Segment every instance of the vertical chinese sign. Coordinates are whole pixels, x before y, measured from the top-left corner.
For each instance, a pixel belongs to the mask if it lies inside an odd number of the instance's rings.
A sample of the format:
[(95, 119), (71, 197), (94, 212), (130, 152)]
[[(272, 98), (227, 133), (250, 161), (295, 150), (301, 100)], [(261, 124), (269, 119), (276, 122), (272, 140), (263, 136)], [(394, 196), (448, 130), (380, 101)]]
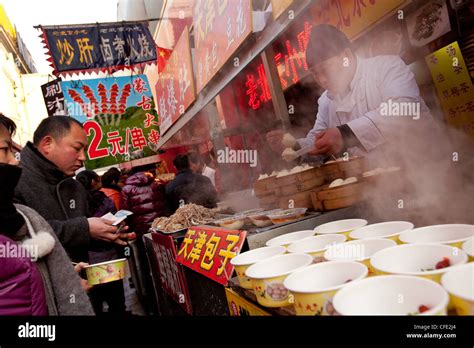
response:
[(471, 137), (474, 138), (474, 88), (468, 71), (460, 49), (458, 43), (455, 42), (425, 57), (426, 61), (431, 73), (447, 123), (453, 127), (461, 129)]
[(230, 230), (208, 227), (195, 227), (189, 229), (181, 245), (177, 258), (178, 262), (190, 268), (223, 285), (227, 285), (228, 281), (232, 276), (234, 269), (230, 262), (233, 257), (237, 256), (242, 248), (246, 235), (246, 231)]
[(192, 314), (192, 309), (187, 284), (183, 273), (182, 266), (176, 262), (176, 250), (173, 238), (174, 237), (156, 232), (152, 233), (153, 247), (157, 258), (161, 284), (163, 290), (175, 300), (188, 314)]
[(199, 93), (252, 32), (252, 24), (251, 17), (252, 15), (251, 0), (219, 0), (215, 1), (203, 0), (197, 0), (195, 4), (193, 12), (194, 37), (196, 78), (196, 90)]
[(62, 90), (61, 85), (59, 80), (55, 80), (45, 84), (41, 86), (43, 96), (47, 110), (48, 116), (63, 115), (67, 115), (67, 110), (64, 97)]
[(49, 60), (55, 74), (70, 74), (74, 72), (89, 71), (107, 71), (111, 68), (117, 70), (137, 65), (156, 62), (156, 46), (146, 22), (123, 22), (119, 23), (112, 23), (76, 25), (46, 26), (41, 27), (43, 32), (42, 41), (48, 50)]
[(156, 155), (157, 145), (160, 137), (158, 121), (154, 102), (149, 84), (145, 75), (133, 75), (133, 76), (113, 78), (70, 81), (61, 82), (62, 88), (68, 107), (68, 114), (83, 123), (88, 137), (88, 143), (86, 167), (91, 170)]
[(192, 63), (189, 34), (187, 26), (183, 32), (166, 64), (164, 71), (160, 74), (156, 85), (157, 109), (160, 116), (160, 129), (162, 134), (176, 121), (195, 100), (195, 92)]

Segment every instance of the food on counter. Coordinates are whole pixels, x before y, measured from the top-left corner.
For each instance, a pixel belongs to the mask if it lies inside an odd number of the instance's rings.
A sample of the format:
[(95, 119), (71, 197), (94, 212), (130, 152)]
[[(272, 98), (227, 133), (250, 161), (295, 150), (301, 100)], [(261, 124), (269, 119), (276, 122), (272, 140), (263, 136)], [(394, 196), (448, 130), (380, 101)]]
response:
[(340, 186), (349, 184), (354, 183), (358, 181), (356, 177), (350, 177), (346, 179), (340, 179), (342, 178), (336, 179), (330, 183), (329, 188), (337, 187)]
[(304, 216), (306, 212), (307, 208), (294, 208), (292, 209), (282, 210), (282, 211), (271, 214), (268, 215), (268, 216), (274, 224), (284, 223), (293, 221), (298, 219)]
[(190, 204), (186, 204), (178, 208), (174, 214), (169, 217), (159, 217), (154, 220), (152, 226), (155, 229), (165, 232), (171, 232), (197, 225), (205, 224), (215, 219), (216, 214), (220, 212), (220, 208), (210, 209), (191, 203)]
[(255, 226), (260, 227), (265, 227), (273, 224), (271, 220), (268, 215), (276, 213), (282, 211), (281, 209), (273, 209), (275, 210), (265, 211), (259, 212), (254, 214), (248, 215), (248, 217)]
[(296, 140), (291, 134), (287, 133), (285, 133), (282, 139), (282, 145), (286, 148), (291, 148), (295, 146), (296, 144)]
[(443, 260), (438, 262), (435, 267), (437, 269), (441, 269), (446, 268), (451, 266), (449, 258), (445, 257), (444, 256)]
[(239, 229), (243, 227), (245, 223), (245, 216), (243, 215), (239, 215), (235, 216), (229, 217), (222, 219), (220, 219), (213, 222), (221, 227), (232, 229)]

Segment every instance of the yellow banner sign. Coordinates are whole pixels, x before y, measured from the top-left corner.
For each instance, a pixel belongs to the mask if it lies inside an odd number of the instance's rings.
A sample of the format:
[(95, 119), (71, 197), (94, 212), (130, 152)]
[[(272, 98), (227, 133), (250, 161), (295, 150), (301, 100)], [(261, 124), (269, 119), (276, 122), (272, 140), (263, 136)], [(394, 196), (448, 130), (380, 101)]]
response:
[(312, 8), (312, 13), (315, 23), (320, 24), (331, 24), (335, 26), (345, 33), (350, 39), (354, 39), (386, 16), (390, 14), (409, 3), (411, 0), (372, 0), (368, 1), (356, 0), (320, 0)]
[(457, 41), (425, 57), (426, 61), (431, 73), (447, 123), (454, 127), (462, 130), (474, 138), (474, 90), (468, 70)]
[(270, 314), (263, 310), (259, 308), (259, 307), (238, 295), (238, 294), (229, 288), (225, 288), (226, 296), (229, 308), (229, 312), (231, 316), (269, 316)]

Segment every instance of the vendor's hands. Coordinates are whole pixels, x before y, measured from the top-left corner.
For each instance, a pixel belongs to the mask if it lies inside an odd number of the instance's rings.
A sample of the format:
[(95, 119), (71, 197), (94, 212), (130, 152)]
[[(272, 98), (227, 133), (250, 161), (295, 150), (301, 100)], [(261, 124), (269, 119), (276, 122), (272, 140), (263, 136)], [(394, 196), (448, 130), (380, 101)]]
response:
[[(88, 263), (80, 262), (81, 263), (77, 263), (74, 267), (74, 269), (78, 274), (86, 267), (90, 265)], [(88, 281), (82, 278), (80, 278), (80, 282), (82, 287), (86, 292), (90, 290), (93, 287), (89, 285)]]
[(336, 154), (342, 151), (344, 147), (343, 139), (339, 129), (337, 128), (330, 128), (321, 132), (316, 135), (315, 144), (315, 150), (308, 153), (311, 155)]
[[(115, 243), (124, 246), (128, 244), (122, 239), (127, 239), (127, 233), (116, 233), (118, 228), (112, 225), (113, 222), (104, 219), (93, 217), (95, 218), (88, 218), (89, 228), (90, 233), (92, 238), (97, 240), (101, 240)], [(128, 230), (128, 226), (124, 226), (121, 230), (121, 232)]]
[(266, 139), (271, 149), (279, 154), (283, 153), (284, 147), (282, 143), (284, 133), (282, 130), (278, 129), (277, 130), (273, 130), (267, 133), (266, 135)]

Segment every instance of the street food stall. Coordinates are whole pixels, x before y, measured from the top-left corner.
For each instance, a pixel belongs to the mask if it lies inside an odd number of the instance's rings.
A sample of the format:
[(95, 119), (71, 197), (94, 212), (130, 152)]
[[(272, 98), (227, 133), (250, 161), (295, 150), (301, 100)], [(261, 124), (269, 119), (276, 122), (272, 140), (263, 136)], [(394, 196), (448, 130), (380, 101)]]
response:
[[(466, 264), (456, 272), (472, 273), (472, 238), (474, 234), (474, 220), (466, 212), (467, 203), (461, 199), (455, 209), (439, 199), (449, 190), (454, 191), (454, 178), (444, 187), (430, 183), (445, 162), (432, 168), (429, 177), (422, 171), (423, 161), (408, 163), (399, 158), (414, 158), (406, 151), (376, 163), (365, 156), (346, 152), (337, 156), (310, 156), (287, 147), (283, 153), (276, 153), (268, 144), (266, 134), (279, 129), (284, 133), (282, 144), (305, 136), (313, 126), (318, 108), (317, 100), (325, 92), (317, 83), (306, 61), (305, 55), (311, 29), (318, 24), (328, 23), (338, 27), (349, 39), (356, 55), (367, 58), (389, 55), (401, 56), (418, 83), (421, 95), (438, 126), (443, 127), (451, 141), (472, 144), (473, 56), (468, 47), (472, 33), (465, 7), (455, 8), (447, 1), (422, 2), (402, 0), (380, 1), (270, 1), (239, 1), (190, 3), (179, 11), (170, 0), (163, 10), (164, 20), (154, 33), (158, 48), (173, 50), (161, 73), (146, 71), (150, 81), (156, 81), (155, 98), (161, 122), (160, 150), (169, 168), (174, 154), (196, 151), (220, 174), (219, 205), (214, 210), (185, 206), (173, 216), (155, 220), (152, 230), (145, 238), (158, 300), (163, 307), (170, 301), (182, 309), (181, 314), (260, 315), (443, 314), (467, 313), (465, 307), (473, 304), (472, 294), (458, 293), (451, 267)], [(404, 306), (383, 306), (382, 291), (394, 296), (400, 292), (410, 299)], [(448, 26), (424, 28), (426, 16), (434, 16)], [(423, 227), (433, 231), (431, 236), (415, 238)], [(373, 294), (375, 304), (364, 307), (368, 300), (364, 293)], [(404, 264), (397, 268), (385, 260), (389, 257)], [(438, 247), (417, 247), (417, 243), (437, 243)], [(462, 81), (463, 93), (454, 81)], [(173, 290), (167, 290), (169, 281), (175, 284)], [(166, 254), (172, 255), (165, 261), (159, 259)], [(420, 298), (420, 291), (431, 295)], [(421, 255), (422, 262), (412, 255)], [(427, 163), (432, 153), (426, 153)], [(314, 278), (328, 281), (308, 281)]]

